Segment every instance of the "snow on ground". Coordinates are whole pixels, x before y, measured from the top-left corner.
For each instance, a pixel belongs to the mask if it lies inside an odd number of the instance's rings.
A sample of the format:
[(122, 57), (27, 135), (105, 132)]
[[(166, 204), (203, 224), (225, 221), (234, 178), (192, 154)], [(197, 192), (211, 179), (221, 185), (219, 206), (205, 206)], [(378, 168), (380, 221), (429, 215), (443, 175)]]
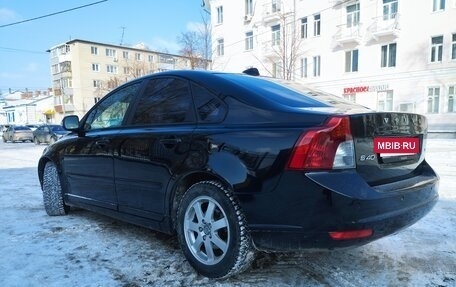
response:
[(118, 221), (86, 211), (73, 211), (68, 216), (56, 217), (47, 216), (42, 206), (42, 197), (36, 171), (37, 160), (45, 146), (37, 146), (27, 143), (0, 143), (0, 286), (261, 286), (265, 285), (274, 286), (456, 286), (456, 189), (456, 139), (443, 140), (433, 139), (428, 141), (427, 159), (441, 176), (440, 200), (433, 210), (418, 223), (396, 235), (385, 238), (359, 248), (339, 251), (292, 254), (283, 253), (271, 254), (259, 254), (251, 269), (237, 277), (224, 280), (211, 280), (197, 275), (185, 260), (178, 246), (176, 238)]

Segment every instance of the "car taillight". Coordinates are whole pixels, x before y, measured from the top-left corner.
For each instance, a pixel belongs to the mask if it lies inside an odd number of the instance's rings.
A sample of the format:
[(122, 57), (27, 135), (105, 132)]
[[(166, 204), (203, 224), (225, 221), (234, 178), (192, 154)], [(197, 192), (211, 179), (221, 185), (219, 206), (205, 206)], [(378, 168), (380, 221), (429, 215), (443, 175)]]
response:
[(347, 240), (360, 239), (369, 237), (373, 235), (373, 230), (371, 229), (362, 229), (360, 230), (340, 231), (329, 232), (329, 236), (334, 240)]
[(354, 145), (351, 133), (349, 116), (333, 116), (321, 127), (309, 130), (304, 133), (296, 143), (291, 155), (287, 168), (294, 170), (308, 170), (353, 168), (355, 168), (354, 149)]

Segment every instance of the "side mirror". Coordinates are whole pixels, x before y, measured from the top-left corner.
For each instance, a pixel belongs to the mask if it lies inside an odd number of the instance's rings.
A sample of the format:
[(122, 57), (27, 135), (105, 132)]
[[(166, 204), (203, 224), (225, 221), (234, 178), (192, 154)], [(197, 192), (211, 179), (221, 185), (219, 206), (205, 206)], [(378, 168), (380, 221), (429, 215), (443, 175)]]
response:
[(79, 129), (79, 117), (76, 115), (72, 115), (68, 116), (65, 116), (62, 121), (62, 125), (65, 130), (74, 131), (80, 130)]

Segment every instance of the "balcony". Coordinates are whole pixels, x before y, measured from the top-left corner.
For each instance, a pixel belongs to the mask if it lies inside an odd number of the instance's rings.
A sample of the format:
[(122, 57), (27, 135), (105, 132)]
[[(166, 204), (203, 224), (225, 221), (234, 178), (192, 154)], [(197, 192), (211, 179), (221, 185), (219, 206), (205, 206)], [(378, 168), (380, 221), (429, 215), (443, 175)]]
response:
[(360, 22), (359, 24), (355, 25), (349, 25), (345, 24), (337, 26), (337, 31), (334, 36), (333, 39), (336, 43), (337, 45), (341, 46), (349, 44), (360, 44), (362, 40), (362, 35), (361, 31), (362, 26)]
[(263, 5), (263, 14), (262, 12), (263, 21), (265, 24), (267, 23), (280, 21), (282, 13), (283, 9), (283, 5), (282, 1), (278, 0), (274, 1), (272, 1), (268, 3)]
[(281, 49), (280, 45), (272, 45), (271, 41), (266, 41), (268, 42), (263, 43), (262, 51), (264, 57), (272, 59), (275, 58), (279, 59), (281, 54)]
[(63, 105), (61, 104), (57, 104), (59, 105), (55, 105), (54, 108), (55, 112), (60, 113), (74, 112), (75, 110), (74, 105), (72, 104), (67, 104)]
[(395, 14), (393, 15), (386, 15), (374, 18), (374, 22), (368, 29), (371, 34), (373, 39), (378, 40), (382, 37), (396, 37), (400, 34), (399, 21), (399, 14)]

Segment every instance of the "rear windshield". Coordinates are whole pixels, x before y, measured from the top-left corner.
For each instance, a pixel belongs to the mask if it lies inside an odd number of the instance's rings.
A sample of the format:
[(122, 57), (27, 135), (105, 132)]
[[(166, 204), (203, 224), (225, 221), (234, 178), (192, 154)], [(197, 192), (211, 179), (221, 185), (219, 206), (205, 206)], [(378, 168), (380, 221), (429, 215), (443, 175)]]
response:
[(256, 77), (234, 74), (220, 74), (220, 76), (226, 79), (239, 84), (244, 87), (252, 91), (254, 91), (260, 96), (266, 98), (282, 105), (285, 105), (291, 107), (331, 107), (337, 105), (352, 105), (354, 104), (334, 95), (323, 92), (310, 89), (301, 84), (294, 82), (271, 78)]

